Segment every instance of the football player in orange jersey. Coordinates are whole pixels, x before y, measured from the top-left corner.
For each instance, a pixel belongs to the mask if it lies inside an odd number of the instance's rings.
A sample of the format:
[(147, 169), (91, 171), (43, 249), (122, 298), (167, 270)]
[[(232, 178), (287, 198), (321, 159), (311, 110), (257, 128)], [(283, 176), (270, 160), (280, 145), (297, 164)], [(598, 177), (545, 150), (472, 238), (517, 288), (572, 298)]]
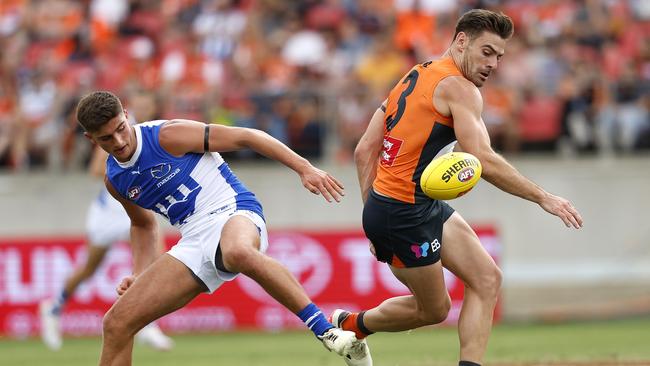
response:
[(451, 304), (443, 276), (443, 265), (465, 283), (464, 301), (459, 319), (460, 366), (476, 366), (481, 364), (490, 334), (493, 314), (502, 280), (501, 271), (479, 241), (478, 237), (462, 217), (444, 202), (426, 198), (418, 184), (422, 172), (431, 159), (454, 148), (474, 154), (482, 162), (484, 179), (504, 191), (536, 203), (544, 210), (559, 217), (567, 227), (580, 228), (584, 220), (569, 201), (549, 193), (525, 177), (491, 148), (489, 136), (481, 116), (483, 101), (479, 90), (496, 68), (505, 51), (506, 42), (513, 33), (512, 20), (504, 14), (475, 8), (459, 18), (452, 43), (441, 59), (415, 65), (390, 93), (382, 107), (375, 112), (355, 151), (355, 160), (364, 203), (363, 228), (372, 245), (371, 249), (379, 261), (388, 263), (395, 276), (409, 288), (412, 294), (388, 299), (375, 308), (357, 313), (337, 309), (330, 316), (332, 323), (346, 330), (353, 330), (360, 340), (377, 331), (401, 331), (441, 322), (447, 317)]

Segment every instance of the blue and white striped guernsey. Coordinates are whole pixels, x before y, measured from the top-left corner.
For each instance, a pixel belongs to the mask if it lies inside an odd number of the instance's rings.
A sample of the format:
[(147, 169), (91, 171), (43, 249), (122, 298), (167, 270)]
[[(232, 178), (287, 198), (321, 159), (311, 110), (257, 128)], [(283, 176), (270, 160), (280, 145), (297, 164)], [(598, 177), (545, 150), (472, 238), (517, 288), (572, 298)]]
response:
[(160, 146), (158, 137), (160, 129), (165, 120), (157, 120), (134, 125), (137, 142), (136, 151), (128, 162), (121, 163), (111, 156), (107, 161), (106, 175), (113, 186), (121, 195), (141, 207), (155, 211), (166, 218), (172, 224), (176, 226), (182, 225), (193, 215), (207, 214), (235, 204), (237, 209), (254, 211), (263, 218), (262, 207), (254, 195), (238, 180), (219, 153), (188, 153), (181, 157), (172, 156)]

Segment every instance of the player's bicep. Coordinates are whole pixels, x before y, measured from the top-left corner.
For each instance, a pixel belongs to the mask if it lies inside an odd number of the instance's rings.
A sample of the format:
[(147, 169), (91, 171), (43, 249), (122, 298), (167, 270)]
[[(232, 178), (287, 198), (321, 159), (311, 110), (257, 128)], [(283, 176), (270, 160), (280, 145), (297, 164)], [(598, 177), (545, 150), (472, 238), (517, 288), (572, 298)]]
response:
[(464, 88), (459, 90), (454, 90), (448, 94), (448, 103), (449, 109), (454, 121), (454, 129), (456, 137), (461, 149), (476, 156), (481, 160), (484, 155), (492, 152), (490, 145), (490, 140), (484, 123), (481, 117), (482, 105), (482, 99), (478, 91), (474, 88)]
[(187, 153), (202, 153), (208, 151), (216, 151), (221, 152), (237, 150), (243, 147), (249, 137), (250, 132), (249, 129), (225, 126), (216, 124), (207, 124), (196, 121), (180, 119), (176, 119), (170, 121), (161, 127), (159, 138), (160, 145), (169, 153), (176, 156), (181, 156)]
[(106, 187), (109, 192), (124, 208), (131, 221), (132, 226), (151, 227), (156, 225), (154, 213), (131, 202), (125, 198), (114, 188), (109, 179), (106, 176), (104, 180)]
[(158, 138), (161, 147), (173, 156), (181, 156), (187, 153), (194, 152), (203, 152), (203, 138), (205, 123), (190, 120), (176, 119), (167, 122), (161, 126)]
[(490, 144), (489, 139), (482, 120), (480, 116), (476, 116), (465, 106), (459, 104), (456, 108), (452, 107), (454, 118), (454, 130), (458, 144), (463, 151), (470, 153), (479, 157)]

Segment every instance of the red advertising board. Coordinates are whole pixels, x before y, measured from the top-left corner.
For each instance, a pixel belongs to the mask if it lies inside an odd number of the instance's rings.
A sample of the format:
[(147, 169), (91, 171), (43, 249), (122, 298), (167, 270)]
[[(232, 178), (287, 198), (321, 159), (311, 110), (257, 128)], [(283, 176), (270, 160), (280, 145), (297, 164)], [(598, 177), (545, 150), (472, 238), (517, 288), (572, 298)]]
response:
[[(326, 313), (339, 307), (351, 310), (366, 309), (375, 306), (387, 298), (408, 293), (405, 287), (395, 279), (387, 266), (376, 261), (368, 251), (368, 241), (361, 231), (292, 231), (271, 231), (268, 254), (286, 265), (303, 285), (309, 295)], [(37, 334), (40, 326), (37, 311), (39, 300), (55, 295), (61, 288), (66, 277), (72, 269), (83, 261), (85, 253), (82, 237), (49, 237), (42, 238), (0, 239), (0, 335), (20, 338)], [(274, 301), (255, 282), (240, 275), (235, 281), (225, 284), (212, 295), (202, 294), (184, 308), (161, 319), (159, 325), (169, 332), (194, 332), (252, 328), (273, 330), (301, 326), (299, 319)], [(71, 335), (95, 335), (101, 333), (101, 318), (116, 298), (115, 285), (130, 272), (131, 254), (128, 244), (119, 244), (112, 248), (96, 274), (80, 287), (66, 307), (63, 315), (62, 326), (64, 333)], [(463, 284), (447, 271), (445, 278), (453, 303), (447, 323), (456, 323), (462, 302)], [(487, 250), (497, 261), (500, 247), (496, 231), (491, 227), (477, 227), (476, 231)], [(178, 238), (170, 235), (166, 240), (171, 246)]]

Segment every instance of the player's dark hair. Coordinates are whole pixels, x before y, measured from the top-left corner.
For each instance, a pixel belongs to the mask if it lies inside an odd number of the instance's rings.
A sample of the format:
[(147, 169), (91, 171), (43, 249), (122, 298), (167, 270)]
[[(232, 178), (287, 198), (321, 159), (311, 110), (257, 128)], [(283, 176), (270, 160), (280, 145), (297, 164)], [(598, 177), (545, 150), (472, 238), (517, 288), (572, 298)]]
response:
[(498, 13), (489, 10), (481, 9), (473, 9), (463, 14), (457, 23), (453, 40), (461, 31), (468, 35), (469, 39), (472, 40), (478, 37), (484, 32), (488, 32), (493, 33), (499, 36), (503, 39), (509, 39), (512, 35), (514, 31), (514, 26), (510, 17), (500, 12)]
[(77, 106), (77, 110), (76, 114), (78, 122), (86, 132), (97, 132), (103, 125), (123, 112), (122, 104), (117, 96), (107, 91), (96, 91), (82, 97)]

